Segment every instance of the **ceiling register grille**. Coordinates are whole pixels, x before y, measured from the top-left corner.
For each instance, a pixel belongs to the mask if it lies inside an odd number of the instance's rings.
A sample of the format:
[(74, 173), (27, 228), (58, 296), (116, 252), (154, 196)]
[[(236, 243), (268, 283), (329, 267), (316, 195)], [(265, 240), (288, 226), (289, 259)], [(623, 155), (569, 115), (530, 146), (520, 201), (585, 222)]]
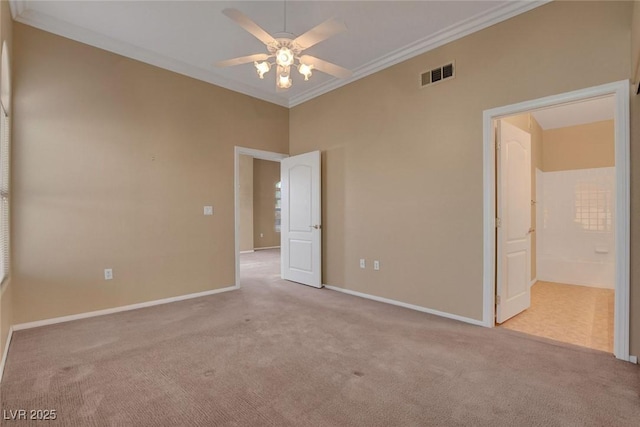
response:
[(455, 72), (454, 64), (452, 61), (451, 63), (429, 70), (421, 74), (421, 87), (423, 87), (444, 81), (445, 80), (453, 78), (455, 75), (454, 70)]

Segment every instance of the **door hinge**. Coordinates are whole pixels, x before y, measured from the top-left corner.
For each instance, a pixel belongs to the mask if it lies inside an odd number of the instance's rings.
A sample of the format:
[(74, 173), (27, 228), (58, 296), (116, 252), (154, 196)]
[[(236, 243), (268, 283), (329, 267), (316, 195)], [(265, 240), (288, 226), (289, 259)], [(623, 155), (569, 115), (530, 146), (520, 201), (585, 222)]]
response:
[(500, 218), (496, 218), (495, 223), (496, 228), (502, 227), (501, 226), (501, 220)]
[(498, 305), (502, 302), (501, 301), (500, 295), (497, 295), (496, 298), (496, 305)]

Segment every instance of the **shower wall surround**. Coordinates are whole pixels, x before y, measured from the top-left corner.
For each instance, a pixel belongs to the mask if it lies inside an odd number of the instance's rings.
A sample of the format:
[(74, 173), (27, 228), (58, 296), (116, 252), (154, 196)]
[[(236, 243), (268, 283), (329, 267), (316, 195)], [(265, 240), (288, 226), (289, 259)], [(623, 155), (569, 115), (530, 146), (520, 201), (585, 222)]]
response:
[(549, 172), (536, 171), (537, 192), (537, 280), (614, 289), (615, 271), (615, 242), (614, 238), (615, 222), (615, 167), (610, 167)]

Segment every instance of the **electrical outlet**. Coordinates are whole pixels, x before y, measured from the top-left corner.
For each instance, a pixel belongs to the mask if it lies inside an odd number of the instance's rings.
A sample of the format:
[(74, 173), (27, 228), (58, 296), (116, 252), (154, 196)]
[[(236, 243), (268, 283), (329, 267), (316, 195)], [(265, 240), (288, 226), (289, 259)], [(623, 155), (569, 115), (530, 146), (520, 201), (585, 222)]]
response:
[(374, 270), (380, 270), (380, 264), (378, 260), (374, 260)]
[(104, 279), (107, 280), (112, 280), (113, 278), (113, 272), (111, 268), (104, 270)]
[(359, 264), (361, 269), (365, 269), (366, 267), (366, 263), (365, 259), (360, 259)]
[(204, 215), (209, 216), (213, 215), (213, 206), (204, 206)]

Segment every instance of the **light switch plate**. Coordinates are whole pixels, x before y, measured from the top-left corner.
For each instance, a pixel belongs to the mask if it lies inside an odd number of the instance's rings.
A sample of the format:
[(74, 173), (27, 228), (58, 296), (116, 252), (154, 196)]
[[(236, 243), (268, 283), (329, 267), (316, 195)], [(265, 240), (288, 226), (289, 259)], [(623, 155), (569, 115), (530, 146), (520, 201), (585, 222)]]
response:
[(380, 270), (380, 264), (378, 260), (374, 260), (374, 270)]
[(209, 215), (213, 215), (213, 206), (204, 206), (204, 215), (211, 216)]
[(365, 269), (366, 267), (366, 263), (365, 259), (360, 259), (360, 263), (359, 264), (361, 269)]
[(113, 278), (113, 273), (112, 269), (108, 268), (109, 269), (104, 269), (104, 279), (107, 280), (112, 280)]

